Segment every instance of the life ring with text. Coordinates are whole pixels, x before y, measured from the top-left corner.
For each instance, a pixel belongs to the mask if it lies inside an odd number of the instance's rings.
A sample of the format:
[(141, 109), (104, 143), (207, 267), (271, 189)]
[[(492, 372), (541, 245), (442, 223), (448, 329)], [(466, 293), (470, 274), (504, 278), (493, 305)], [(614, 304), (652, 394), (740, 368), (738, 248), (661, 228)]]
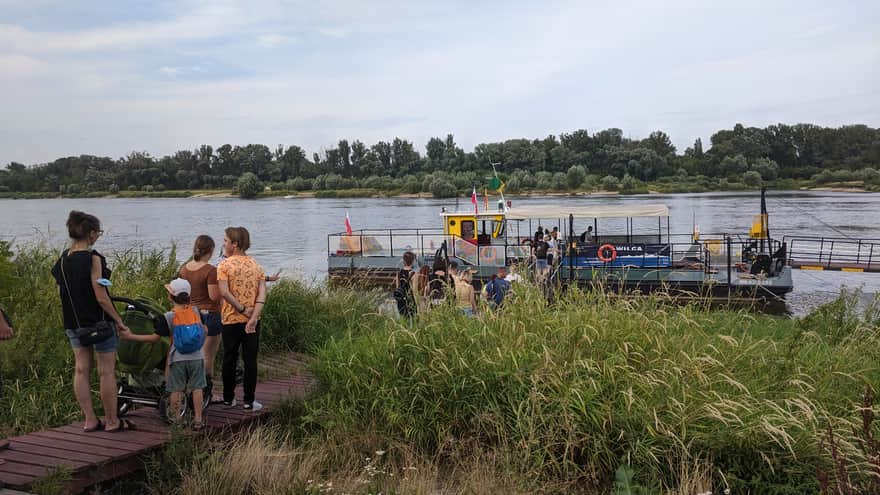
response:
[(614, 261), (617, 256), (617, 251), (613, 244), (604, 244), (599, 247), (597, 252), (597, 256), (599, 260), (605, 263), (609, 263)]

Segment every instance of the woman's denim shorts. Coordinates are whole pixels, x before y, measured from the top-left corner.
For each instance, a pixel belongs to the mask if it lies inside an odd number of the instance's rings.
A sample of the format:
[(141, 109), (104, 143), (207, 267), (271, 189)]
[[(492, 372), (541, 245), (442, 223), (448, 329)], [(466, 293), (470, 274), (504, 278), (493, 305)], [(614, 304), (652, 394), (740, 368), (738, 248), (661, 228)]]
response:
[(70, 329), (65, 330), (71, 346), (73, 349), (84, 347), (93, 347), (96, 353), (103, 353), (116, 352), (118, 345), (118, 335), (116, 331), (107, 339), (92, 346), (83, 346), (75, 335), (74, 330)]
[(216, 312), (209, 312), (207, 313), (201, 313), (201, 319), (203, 324), (207, 327), (208, 331), (207, 336), (218, 336), (222, 334), (221, 314)]

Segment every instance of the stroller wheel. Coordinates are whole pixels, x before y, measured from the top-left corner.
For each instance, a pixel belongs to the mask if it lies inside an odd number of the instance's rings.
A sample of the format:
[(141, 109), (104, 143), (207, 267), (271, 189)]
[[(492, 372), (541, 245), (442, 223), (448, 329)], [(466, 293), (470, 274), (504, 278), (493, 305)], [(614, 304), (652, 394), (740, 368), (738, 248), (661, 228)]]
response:
[(124, 416), (133, 409), (133, 402), (127, 399), (123, 399), (118, 401), (117, 414), (120, 418)]
[(181, 401), (180, 408), (177, 413), (176, 417), (172, 417), (172, 409), (170, 406), (170, 394), (163, 394), (159, 401), (158, 406), (160, 417), (165, 421), (169, 423), (178, 423), (184, 421), (191, 410), (191, 398), (187, 396), (186, 400)]

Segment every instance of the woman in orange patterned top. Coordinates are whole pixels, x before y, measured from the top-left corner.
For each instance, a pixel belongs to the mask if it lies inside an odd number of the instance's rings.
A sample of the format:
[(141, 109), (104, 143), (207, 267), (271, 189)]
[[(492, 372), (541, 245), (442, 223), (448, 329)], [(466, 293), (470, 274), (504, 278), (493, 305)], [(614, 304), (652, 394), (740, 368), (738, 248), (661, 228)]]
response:
[(247, 411), (259, 411), (263, 406), (255, 400), (255, 391), (257, 378), (257, 358), (259, 343), (259, 324), (260, 316), (266, 300), (266, 279), (264, 269), (245, 252), (250, 246), (249, 232), (243, 227), (228, 227), (225, 231), (223, 249), (227, 256), (217, 267), (217, 276), (219, 287), (225, 303), (221, 311), (222, 335), (224, 350), (222, 373), (223, 387), (223, 403), (228, 406), (235, 406), (235, 373), (240, 347), (244, 363), (244, 402), (243, 409)]

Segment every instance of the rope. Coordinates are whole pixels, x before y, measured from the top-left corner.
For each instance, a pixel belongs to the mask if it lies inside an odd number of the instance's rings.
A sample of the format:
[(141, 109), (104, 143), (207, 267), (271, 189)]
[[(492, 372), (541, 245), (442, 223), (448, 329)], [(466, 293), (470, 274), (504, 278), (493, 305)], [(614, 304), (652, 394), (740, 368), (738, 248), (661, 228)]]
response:
[(779, 197), (775, 197), (770, 199), (773, 201), (778, 201), (783, 203), (790, 207), (791, 207), (810, 217), (827, 228), (833, 231), (841, 236), (846, 239), (853, 241), (858, 241), (858, 239), (855, 239), (844, 233), (835, 227), (825, 222), (821, 219), (810, 213), (810, 211), (795, 204), (783, 199)]

